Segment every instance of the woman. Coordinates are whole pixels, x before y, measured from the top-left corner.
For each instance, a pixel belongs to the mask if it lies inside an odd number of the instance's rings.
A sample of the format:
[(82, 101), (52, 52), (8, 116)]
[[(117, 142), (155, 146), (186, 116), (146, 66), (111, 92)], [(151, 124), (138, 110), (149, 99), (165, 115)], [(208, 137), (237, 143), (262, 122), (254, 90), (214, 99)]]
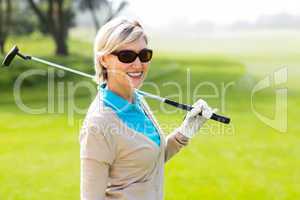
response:
[[(141, 25), (137, 22), (124, 19), (114, 19), (102, 27), (97, 34), (94, 45), (96, 80), (99, 85), (99, 91), (89, 109), (82, 127), (80, 137), (81, 153), (81, 200), (100, 200), (104, 199), (127, 200), (163, 200), (163, 192), (164, 163), (177, 153), (183, 147), (187, 145), (188, 141), (198, 130), (212, 114), (211, 108), (202, 100), (198, 100), (194, 105), (194, 109), (188, 113), (181, 125), (165, 139), (164, 135), (143, 97), (134, 90), (141, 87), (148, 71), (150, 61), (152, 57), (152, 51), (147, 46), (147, 37)], [(202, 116), (198, 115), (202, 110)]]

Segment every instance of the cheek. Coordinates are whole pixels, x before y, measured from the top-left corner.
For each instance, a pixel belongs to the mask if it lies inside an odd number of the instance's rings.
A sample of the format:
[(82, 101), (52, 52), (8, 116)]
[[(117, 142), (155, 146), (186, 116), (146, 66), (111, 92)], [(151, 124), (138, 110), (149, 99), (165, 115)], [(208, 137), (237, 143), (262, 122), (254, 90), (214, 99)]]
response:
[(113, 79), (123, 80), (128, 78), (126, 74), (127, 70), (128, 68), (129, 70), (129, 65), (127, 64), (122, 63), (117, 61), (113, 62), (115, 63), (111, 63), (109, 70), (112, 70), (109, 72), (109, 76), (112, 80)]
[(123, 63), (119, 62), (115, 62), (112, 68), (117, 71), (121, 72), (125, 72), (130, 68), (130, 64)]
[(148, 72), (149, 64), (149, 63), (141, 65), (143, 66), (143, 70), (146, 74)]

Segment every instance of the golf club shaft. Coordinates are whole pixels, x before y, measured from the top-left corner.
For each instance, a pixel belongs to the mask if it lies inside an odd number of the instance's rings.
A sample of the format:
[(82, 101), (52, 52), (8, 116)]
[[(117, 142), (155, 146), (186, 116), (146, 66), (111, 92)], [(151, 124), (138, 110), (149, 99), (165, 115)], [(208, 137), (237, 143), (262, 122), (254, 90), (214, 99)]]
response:
[(58, 64), (47, 61), (36, 57), (31, 57), (32, 60), (38, 62), (48, 65), (49, 65), (58, 69), (59, 69), (71, 72), (76, 74), (79, 75), (93, 79), (95, 77), (91, 75), (80, 71), (76, 70), (66, 67), (63, 66)]
[[(155, 95), (142, 91), (139, 90), (138, 93), (139, 93), (150, 98), (152, 98), (160, 101), (172, 106), (182, 109), (183, 110), (190, 111), (194, 108), (192, 106), (185, 104), (179, 103), (175, 101)], [(229, 124), (230, 120), (230, 118), (213, 113), (213, 114), (210, 119), (221, 122), (222, 123)]]
[[(16, 54), (25, 60), (31, 60), (51, 66), (55, 68), (71, 72), (78, 75), (93, 79), (95, 77), (91, 75), (80, 71), (63, 66), (52, 62), (46, 61), (46, 60), (31, 56), (23, 55), (20, 52), (19, 54), (19, 50), (16, 45), (12, 50), (7, 56), (4, 62), (4, 66), (9, 66), (10, 63)], [(136, 90), (137, 92), (146, 97), (158, 100), (169, 105), (188, 111), (192, 110), (193, 108), (192, 106), (184, 104), (179, 103), (162, 97), (138, 90)], [(213, 114), (210, 119), (223, 123), (228, 124), (230, 123), (230, 118), (229, 118), (213, 113)], [(200, 116), (203, 113), (199, 113)]]

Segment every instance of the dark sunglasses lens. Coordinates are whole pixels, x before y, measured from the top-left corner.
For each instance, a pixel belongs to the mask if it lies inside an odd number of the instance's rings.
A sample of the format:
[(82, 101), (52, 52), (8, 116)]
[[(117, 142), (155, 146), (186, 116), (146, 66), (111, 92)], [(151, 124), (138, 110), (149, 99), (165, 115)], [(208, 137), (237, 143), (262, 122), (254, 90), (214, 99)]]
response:
[(137, 56), (135, 52), (131, 51), (121, 51), (123, 52), (119, 52), (118, 57), (121, 62), (125, 63), (129, 63), (133, 62), (136, 58)]
[(146, 49), (142, 50), (139, 54), (139, 57), (141, 62), (149, 62), (151, 60), (152, 56), (152, 50)]

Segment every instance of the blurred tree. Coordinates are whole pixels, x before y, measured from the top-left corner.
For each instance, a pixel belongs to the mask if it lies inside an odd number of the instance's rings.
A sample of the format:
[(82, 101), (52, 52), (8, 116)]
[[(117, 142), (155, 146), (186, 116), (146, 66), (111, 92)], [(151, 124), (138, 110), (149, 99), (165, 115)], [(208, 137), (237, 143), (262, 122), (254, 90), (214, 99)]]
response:
[[(32, 16), (32, 13), (27, 4), (21, 1), (17, 0), (0, 0), (0, 53), (4, 53), (5, 51), (5, 43), (7, 39), (10, 35), (27, 35), (31, 33), (36, 29), (37, 29), (37, 23)], [(22, 17), (25, 16), (27, 17)]]
[(5, 53), (4, 50), (5, 42), (10, 31), (11, 27), (11, 19), (12, 7), (11, 0), (0, 0), (0, 51), (3, 55)]
[[(21, 35), (28, 35), (38, 29), (38, 22), (35, 17), (34, 17), (31, 9), (28, 9), (28, 5), (23, 6), (25, 7), (20, 8), (20, 6), (17, 7), (13, 7), (13, 12), (11, 26), (12, 26), (11, 29), (10, 33), (14, 35), (20, 36)], [(25, 16), (27, 17), (22, 17)]]
[[(79, 3), (79, 8), (84, 11), (87, 10), (89, 10), (91, 14), (94, 25), (96, 32), (100, 27), (101, 25), (107, 22), (118, 15), (127, 5), (128, 3), (125, 1), (120, 1), (116, 9), (113, 8), (113, 2), (108, 0), (77, 0)], [(101, 20), (99, 18), (96, 11), (99, 10), (100, 10)]]
[(11, 0), (12, 2), (12, 6), (13, 10), (11, 20), (11, 29), (10, 33), (14, 35), (20, 36), (21, 35), (28, 35), (38, 29), (38, 22), (34, 15), (33, 11), (30, 8), (27, 2), (16, 0)]
[(60, 55), (64, 56), (68, 55), (68, 48), (67, 44), (68, 34), (70, 28), (75, 25), (74, 20), (75, 15), (72, 8), (72, 0), (27, 0), (30, 6), (36, 15), (39, 21), (41, 31), (45, 34), (50, 34), (52, 37), (56, 45), (56, 55)]

